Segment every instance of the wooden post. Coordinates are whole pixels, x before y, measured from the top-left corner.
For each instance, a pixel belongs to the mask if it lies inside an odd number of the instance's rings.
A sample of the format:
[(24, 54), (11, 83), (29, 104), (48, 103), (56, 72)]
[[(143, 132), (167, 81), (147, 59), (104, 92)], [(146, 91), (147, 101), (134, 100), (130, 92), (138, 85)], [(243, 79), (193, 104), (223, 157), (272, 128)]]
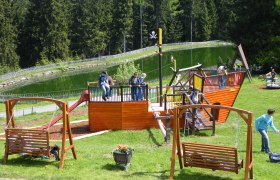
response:
[(177, 114), (178, 110), (176, 107), (174, 115), (174, 123), (173, 138), (172, 150), (171, 165), (170, 175), (169, 179), (172, 180), (173, 180), (174, 173), (175, 167), (176, 150), (177, 136)]
[[(172, 86), (172, 90), (173, 90), (172, 94), (175, 94), (175, 86)], [(175, 102), (175, 96), (173, 96), (173, 102)]]
[(168, 104), (167, 99), (167, 94), (164, 94), (164, 103), (165, 101), (164, 106), (164, 110), (167, 111), (167, 102)]
[(249, 116), (247, 120), (247, 126), (248, 124), (247, 131), (247, 136), (246, 153), (246, 157), (245, 170), (244, 179), (247, 180), (248, 180), (249, 174), (249, 170), (251, 174), (251, 172), (249, 168), (251, 163), (251, 152), (252, 146), (251, 148), (252, 142), (252, 116), (251, 114), (247, 115)]
[[(75, 147), (74, 145), (72, 132), (70, 124), (70, 113), (67, 111), (66, 118), (67, 116), (66, 121), (67, 125), (67, 129), (70, 145), (70, 149), (71, 147), (72, 153), (74, 158), (77, 159)], [(66, 104), (67, 109), (68, 109), (68, 104)]]
[(63, 113), (63, 127), (62, 134), (63, 132), (62, 141), (61, 157), (60, 162), (60, 169), (63, 169), (64, 165), (65, 153), (66, 137), (66, 121), (67, 117), (66, 112), (67, 112), (67, 108), (66, 104), (61, 104), (63, 105), (62, 109)]
[(250, 140), (249, 144), (250, 142), (250, 146), (249, 150), (250, 154), (249, 153), (250, 157), (250, 164), (251, 168), (250, 169), (250, 173), (249, 175), (250, 179), (253, 179), (253, 164), (251, 166), (251, 163), (253, 163), (252, 151), (252, 113), (248, 115), (248, 121), (250, 124), (249, 129), (250, 129), (249, 133), (250, 137), (249, 140)]
[(156, 86), (156, 97), (158, 103), (159, 101), (159, 88), (160, 87)]
[[(120, 86), (121, 90), (121, 102), (123, 102), (123, 86)], [(131, 93), (132, 93), (132, 92), (131, 91)]]
[(213, 125), (212, 123), (213, 127), (212, 136), (215, 136), (216, 134), (216, 126), (215, 128), (216, 124), (216, 119), (213, 119)]
[(195, 118), (194, 113), (195, 115), (195, 110), (196, 109), (192, 108), (192, 135), (195, 135)]
[[(8, 138), (7, 131), (5, 134), (6, 141), (5, 146), (5, 151), (4, 155), (3, 164), (7, 164), (8, 158), (9, 147)], [(10, 103), (8, 99), (5, 103), (6, 109), (6, 126), (8, 125), (11, 114), (10, 113)]]
[(145, 95), (146, 95), (146, 99), (147, 103), (149, 100), (148, 97), (149, 99), (148, 95), (149, 95), (148, 89), (149, 91), (148, 87), (148, 83), (145, 88), (146, 88)]
[(166, 119), (166, 133), (165, 142), (168, 144), (170, 144), (170, 130), (171, 132), (170, 123), (170, 113), (166, 113), (167, 118)]
[(177, 124), (176, 122), (177, 127), (176, 125), (177, 133), (176, 131), (177, 135), (176, 137), (177, 139), (177, 143), (176, 141), (177, 147), (177, 152), (179, 161), (180, 169), (184, 168), (183, 167), (182, 156), (181, 152), (182, 153), (181, 147), (180, 136), (180, 119), (178, 115), (179, 115), (180, 111), (178, 109), (177, 111), (177, 120), (176, 118)]

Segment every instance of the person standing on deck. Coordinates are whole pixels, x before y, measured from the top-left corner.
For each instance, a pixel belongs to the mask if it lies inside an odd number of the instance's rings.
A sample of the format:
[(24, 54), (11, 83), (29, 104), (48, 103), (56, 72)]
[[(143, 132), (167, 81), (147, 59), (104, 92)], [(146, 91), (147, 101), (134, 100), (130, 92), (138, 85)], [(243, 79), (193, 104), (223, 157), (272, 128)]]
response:
[(113, 87), (111, 86), (114, 86), (113, 78), (112, 77), (108, 75), (108, 74), (107, 72), (107, 77), (108, 83), (110, 87), (108, 96), (111, 97), (112, 95), (112, 91)]
[(222, 65), (218, 67), (217, 72), (219, 77), (220, 85), (220, 89), (224, 89), (226, 87), (227, 73), (228, 75), (227, 71), (227, 67), (226, 65), (222, 66)]
[(137, 88), (138, 82), (138, 74), (136, 71), (132, 77), (131, 75), (131, 78), (129, 80), (129, 85), (131, 85), (131, 97), (133, 101), (137, 101), (138, 99), (138, 86)]
[(273, 119), (273, 115), (275, 111), (274, 109), (268, 109), (267, 114), (264, 114), (256, 119), (255, 124), (256, 130), (261, 134), (262, 138), (262, 142), (261, 151), (266, 153), (270, 153), (269, 139), (268, 134), (268, 126), (270, 126), (274, 132), (279, 133), (279, 130), (274, 126)]
[(100, 89), (102, 90), (102, 98), (105, 102), (108, 98), (110, 89), (108, 82), (107, 76), (107, 72), (105, 71), (103, 71), (99, 76), (98, 80)]
[(138, 80), (138, 84), (141, 86), (138, 88), (138, 99), (140, 100), (144, 100), (146, 96), (146, 82), (145, 84), (146, 73), (142, 73)]

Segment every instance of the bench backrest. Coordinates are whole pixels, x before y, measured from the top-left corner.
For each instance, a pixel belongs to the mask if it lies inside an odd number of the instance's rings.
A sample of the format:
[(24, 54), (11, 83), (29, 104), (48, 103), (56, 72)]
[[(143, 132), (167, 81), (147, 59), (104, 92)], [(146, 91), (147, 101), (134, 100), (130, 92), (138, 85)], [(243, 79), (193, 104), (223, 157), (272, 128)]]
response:
[(237, 173), (239, 172), (240, 167), (238, 164), (237, 153), (237, 149), (233, 147), (218, 146), (216, 145), (203, 144), (184, 142), (182, 144), (183, 154), (184, 166), (197, 167), (206, 168), (214, 170), (220, 170), (229, 171)]
[(48, 131), (44, 130), (35, 130), (25, 129), (13, 128), (10, 128), (6, 129), (6, 145), (8, 149), (8, 154), (19, 154), (37, 156), (50, 156), (49, 137)]

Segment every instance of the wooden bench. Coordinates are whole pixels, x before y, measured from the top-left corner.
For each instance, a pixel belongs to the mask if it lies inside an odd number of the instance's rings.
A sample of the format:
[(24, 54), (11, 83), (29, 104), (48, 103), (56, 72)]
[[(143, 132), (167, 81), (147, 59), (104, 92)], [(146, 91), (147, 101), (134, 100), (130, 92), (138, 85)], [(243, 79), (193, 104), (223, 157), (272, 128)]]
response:
[(237, 175), (243, 166), (243, 160), (239, 161), (238, 160), (237, 152), (237, 148), (231, 147), (213, 145), (205, 144), (191, 143), (189, 142), (183, 142), (182, 144), (183, 154), (183, 158), (184, 166), (186, 167), (190, 166), (191, 167), (195, 167), (206, 168), (214, 170), (219, 170), (235, 172)]
[(6, 130), (6, 134), (5, 157), (4, 162), (7, 162), (8, 158), (8, 155), (17, 154), (27, 155), (31, 155), (37, 157), (42, 156), (46, 156), (50, 157), (49, 135), (48, 131), (44, 130), (18, 129), (20, 128), (7, 128)]

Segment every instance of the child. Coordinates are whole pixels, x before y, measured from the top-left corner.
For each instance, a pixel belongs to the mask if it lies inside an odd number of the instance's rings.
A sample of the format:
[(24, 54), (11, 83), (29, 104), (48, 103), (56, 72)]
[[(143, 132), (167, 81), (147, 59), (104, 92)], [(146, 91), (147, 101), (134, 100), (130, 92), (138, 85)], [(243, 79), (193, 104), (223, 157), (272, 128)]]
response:
[(52, 148), (51, 147), (50, 153), (54, 155), (55, 159), (58, 161), (60, 161), (59, 155), (60, 147), (59, 146), (55, 144)]
[(279, 133), (279, 130), (276, 129), (273, 122), (273, 115), (275, 111), (274, 109), (268, 109), (267, 114), (265, 114), (257, 118), (255, 122), (256, 130), (259, 131), (262, 137), (262, 144), (261, 151), (263, 152), (270, 153), (269, 140), (267, 130), (268, 132), (268, 126), (270, 126), (273, 130), (274, 132)]

